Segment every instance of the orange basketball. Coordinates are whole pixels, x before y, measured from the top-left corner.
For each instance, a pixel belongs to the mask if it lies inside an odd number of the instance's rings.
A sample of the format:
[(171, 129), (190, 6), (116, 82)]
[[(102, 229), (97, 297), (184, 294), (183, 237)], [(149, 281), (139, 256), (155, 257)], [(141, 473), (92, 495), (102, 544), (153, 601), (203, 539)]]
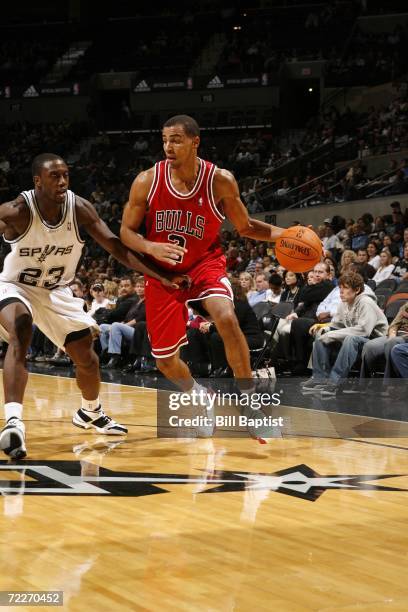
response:
[(293, 272), (306, 272), (312, 269), (322, 259), (322, 245), (320, 240), (316, 233), (309, 228), (301, 226), (295, 226), (285, 230), (276, 242), (275, 249), (276, 256), (279, 262), (284, 268)]

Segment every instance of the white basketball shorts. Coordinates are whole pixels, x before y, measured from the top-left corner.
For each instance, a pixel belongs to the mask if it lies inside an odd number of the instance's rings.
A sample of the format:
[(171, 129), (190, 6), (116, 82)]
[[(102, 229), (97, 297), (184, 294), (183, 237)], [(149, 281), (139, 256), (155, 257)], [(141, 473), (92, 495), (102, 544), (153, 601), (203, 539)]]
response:
[[(84, 300), (74, 297), (69, 287), (58, 287), (51, 290), (20, 284), (22, 283), (0, 281), (0, 303), (7, 298), (17, 298), (26, 305), (33, 317), (33, 321), (44, 334), (58, 347), (63, 347), (67, 335), (73, 332), (97, 327), (95, 320), (83, 310)], [(0, 324), (0, 335), (8, 342), (8, 333)]]

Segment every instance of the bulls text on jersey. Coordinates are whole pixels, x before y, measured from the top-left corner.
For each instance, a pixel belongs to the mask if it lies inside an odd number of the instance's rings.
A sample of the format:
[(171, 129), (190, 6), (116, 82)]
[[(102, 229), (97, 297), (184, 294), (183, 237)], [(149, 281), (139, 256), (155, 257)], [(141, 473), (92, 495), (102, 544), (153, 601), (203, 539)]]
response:
[(180, 210), (156, 210), (156, 232), (176, 232), (196, 237), (201, 240), (203, 239), (205, 227), (205, 217), (201, 215), (195, 215), (193, 218), (193, 212)]

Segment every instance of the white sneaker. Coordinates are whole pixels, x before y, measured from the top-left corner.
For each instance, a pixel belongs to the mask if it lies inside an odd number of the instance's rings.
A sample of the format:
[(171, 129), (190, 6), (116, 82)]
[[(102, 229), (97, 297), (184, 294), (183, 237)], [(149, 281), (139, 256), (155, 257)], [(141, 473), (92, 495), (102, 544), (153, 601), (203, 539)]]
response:
[(16, 417), (12, 417), (7, 422), (5, 426), (0, 433), (0, 447), (4, 452), (7, 455), (14, 459), (24, 459), (27, 455), (25, 443), (25, 426), (23, 422)]
[(84, 429), (89, 429), (94, 428), (98, 433), (108, 435), (126, 435), (128, 432), (127, 428), (116, 422), (110, 417), (105, 414), (100, 405), (96, 412), (90, 411), (86, 411), (81, 408), (74, 414), (72, 421), (73, 424), (78, 427)]
[[(214, 406), (210, 407), (212, 406), (206, 398), (203, 402), (199, 402), (199, 406), (192, 406), (194, 412), (194, 416), (198, 416), (202, 417), (200, 424), (195, 426), (195, 432), (198, 438), (209, 438), (213, 436), (215, 429), (215, 417)], [(212, 396), (216, 394), (212, 390), (208, 388), (202, 387), (205, 393)]]

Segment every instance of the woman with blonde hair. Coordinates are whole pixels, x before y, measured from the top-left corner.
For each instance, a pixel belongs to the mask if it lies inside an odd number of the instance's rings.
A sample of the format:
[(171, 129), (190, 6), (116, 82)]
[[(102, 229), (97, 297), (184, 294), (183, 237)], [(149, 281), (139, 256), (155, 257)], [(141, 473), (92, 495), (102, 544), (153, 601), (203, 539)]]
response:
[(248, 298), (251, 293), (255, 290), (255, 282), (253, 276), (248, 272), (241, 272), (239, 276), (239, 281), (244, 291), (247, 298)]
[(105, 295), (107, 299), (108, 297), (109, 303), (110, 305), (114, 305), (116, 303), (118, 296), (118, 285), (115, 281), (105, 280), (103, 284)]
[(340, 275), (345, 274), (343, 273), (347, 272), (351, 270), (351, 265), (357, 261), (357, 256), (355, 252), (349, 249), (346, 249), (343, 253), (341, 257), (340, 264)]
[(380, 265), (378, 269), (373, 278), (377, 285), (383, 281), (391, 277), (392, 273), (394, 269), (394, 265), (392, 262), (392, 255), (388, 249), (383, 249), (380, 254)]

